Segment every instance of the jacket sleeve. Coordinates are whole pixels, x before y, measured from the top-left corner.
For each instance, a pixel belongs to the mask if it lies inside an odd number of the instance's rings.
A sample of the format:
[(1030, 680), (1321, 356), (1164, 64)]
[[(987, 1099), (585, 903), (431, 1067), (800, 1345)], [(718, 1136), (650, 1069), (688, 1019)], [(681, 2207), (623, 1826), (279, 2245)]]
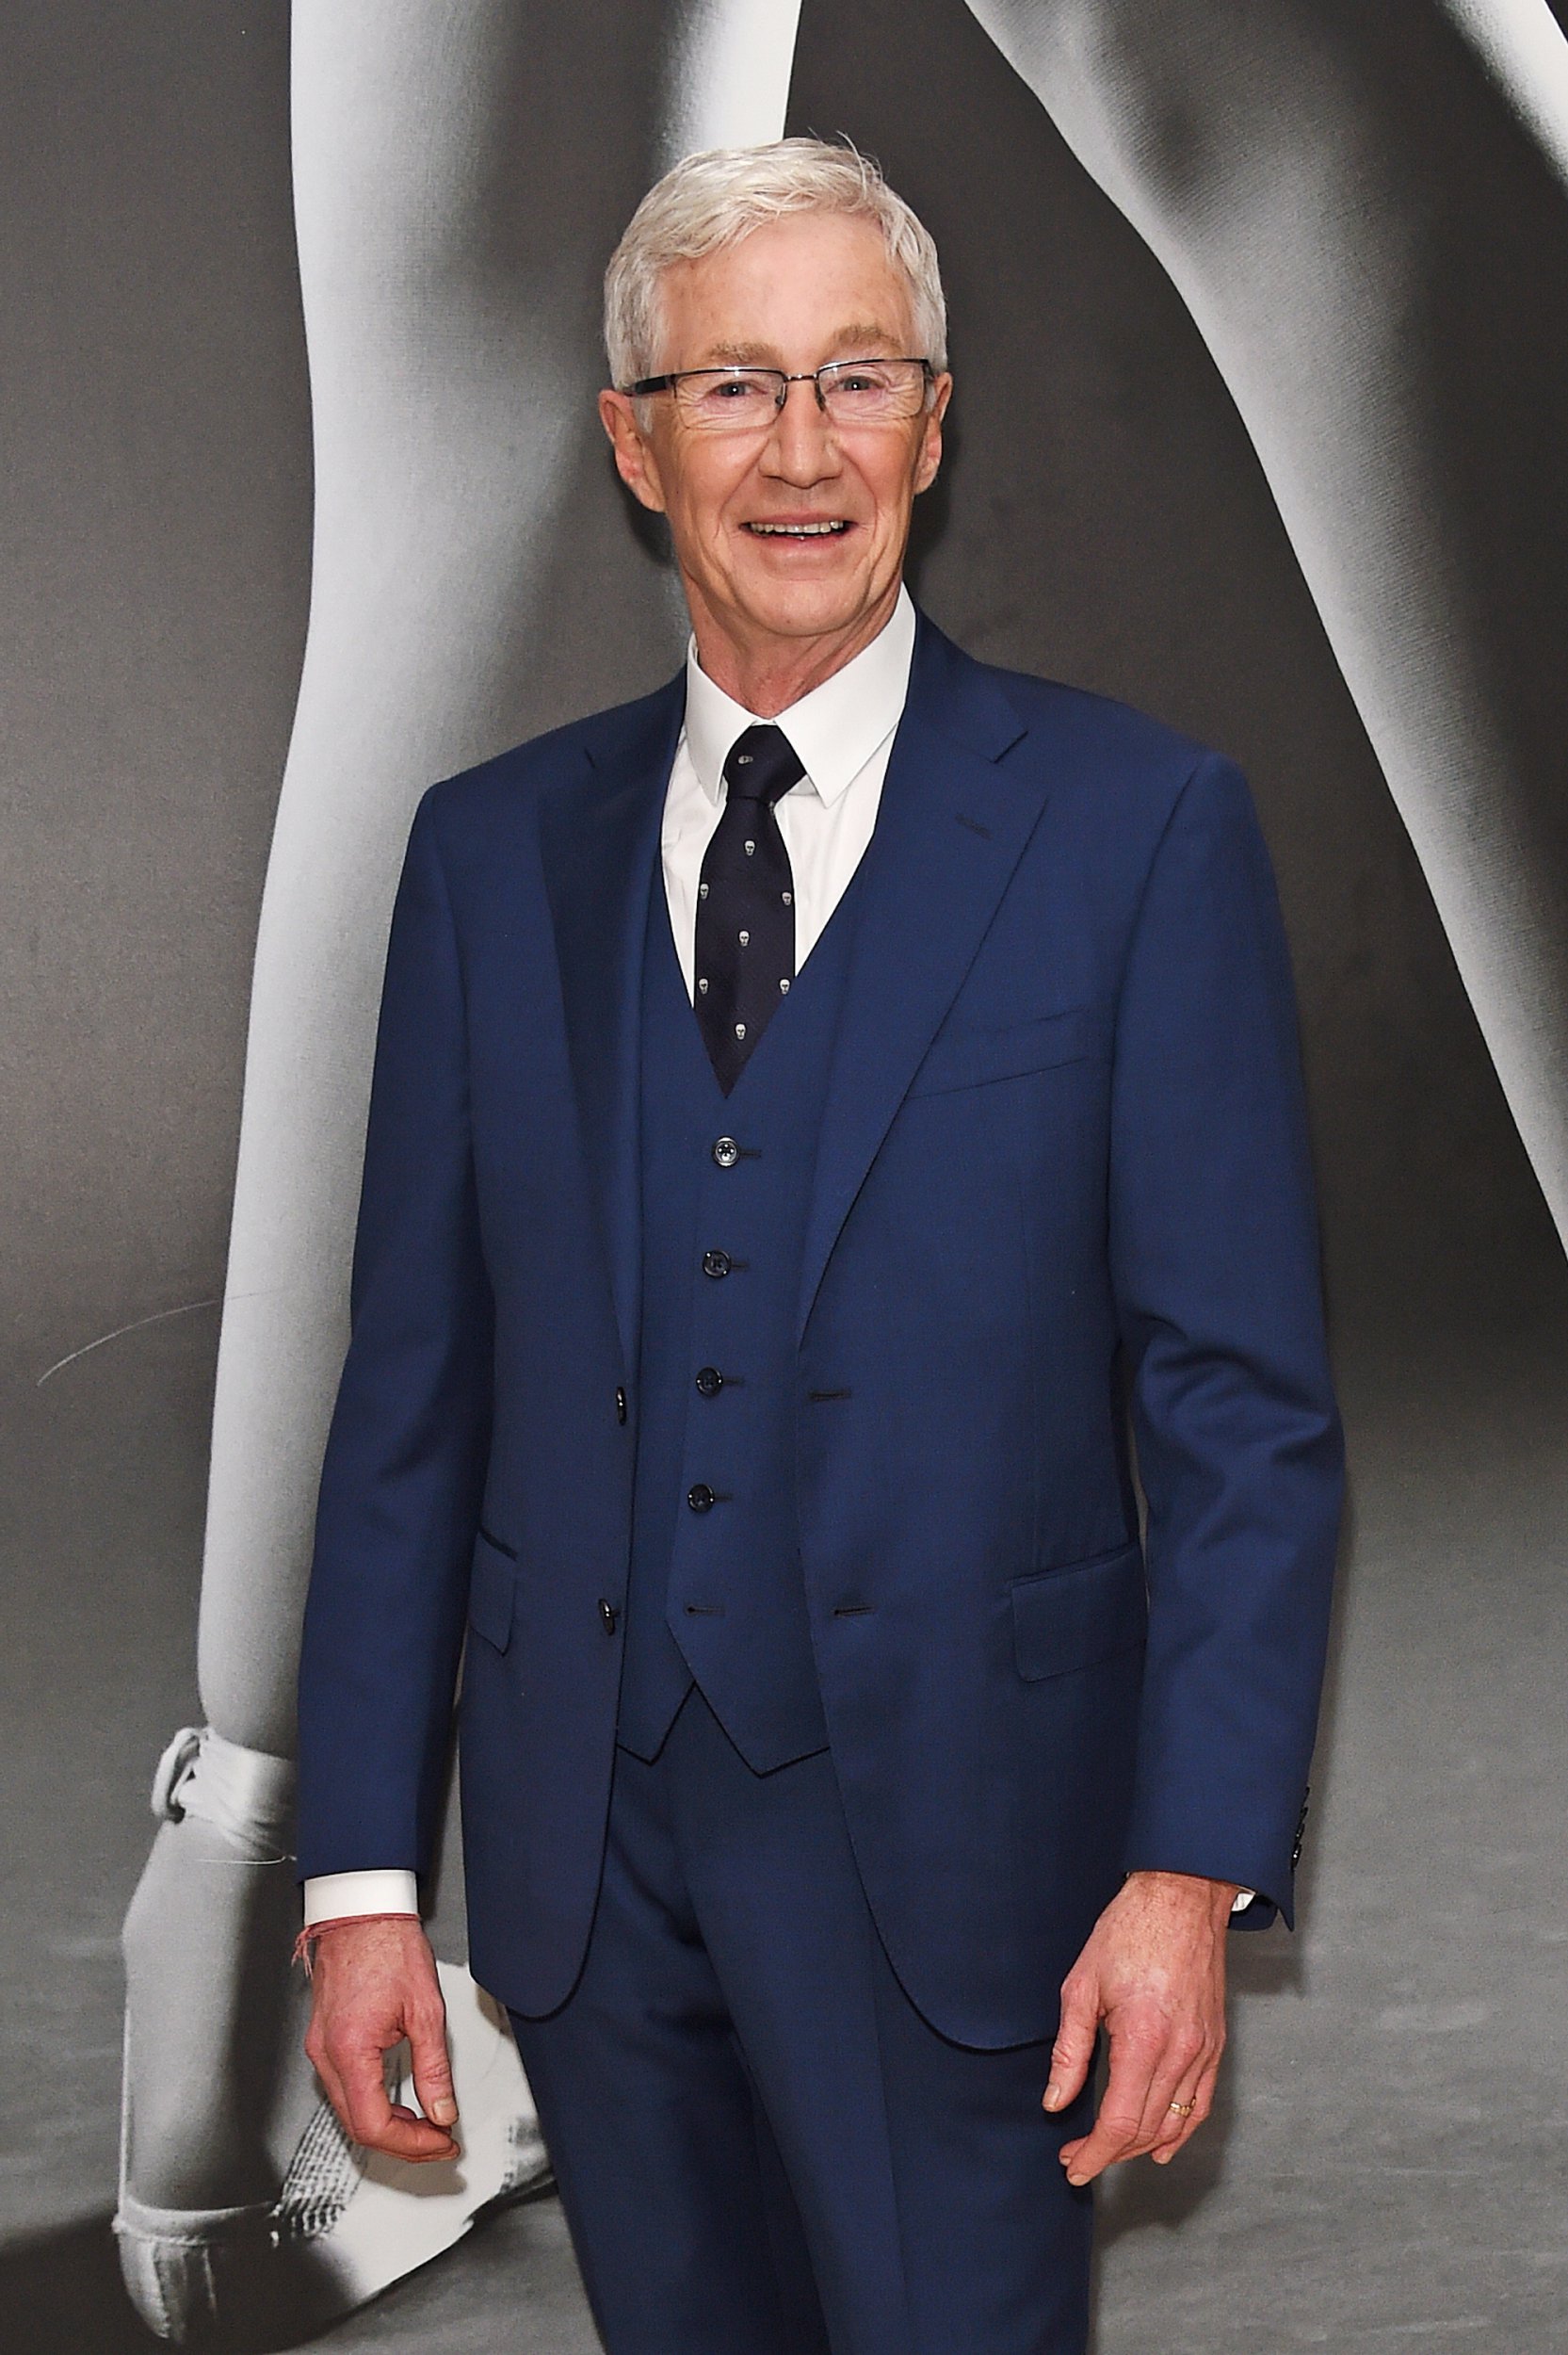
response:
[(351, 1291), (351, 1336), (324, 1460), (300, 1665), (299, 1866), (301, 1878), (369, 1867), (427, 1870), (441, 1812), (471, 1552), (490, 1436), (493, 1308), (480, 1246), (470, 1132), (463, 989), (455, 930), (428, 796), (414, 821), (394, 913), (377, 1047)]
[(1292, 1885), (1323, 1670), (1342, 1491), (1342, 1442), (1324, 1342), (1317, 1225), (1291, 973), (1272, 873), (1243, 776), (1213, 755), (1201, 761), (1183, 788), (1148, 872), (1120, 994), (1113, 1079), (1109, 1236), (1121, 1333), (1132, 1370), (1133, 1421), (1147, 1518), (1150, 1629), (1126, 1869), (1163, 1869), (1230, 1879), (1259, 1892), (1249, 1925), (1292, 1914)]

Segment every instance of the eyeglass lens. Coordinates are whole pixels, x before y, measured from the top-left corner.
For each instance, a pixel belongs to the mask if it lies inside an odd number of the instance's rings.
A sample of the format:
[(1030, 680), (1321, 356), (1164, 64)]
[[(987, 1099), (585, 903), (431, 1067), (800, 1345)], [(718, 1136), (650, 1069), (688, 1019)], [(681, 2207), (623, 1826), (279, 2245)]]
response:
[[(924, 398), (925, 368), (917, 360), (830, 363), (816, 374), (823, 407), (834, 423), (867, 425), (899, 420), (913, 414)], [(768, 425), (781, 406), (789, 383), (783, 371), (759, 367), (729, 367), (683, 372), (674, 382), (675, 398), (688, 421), (705, 428), (735, 430)]]

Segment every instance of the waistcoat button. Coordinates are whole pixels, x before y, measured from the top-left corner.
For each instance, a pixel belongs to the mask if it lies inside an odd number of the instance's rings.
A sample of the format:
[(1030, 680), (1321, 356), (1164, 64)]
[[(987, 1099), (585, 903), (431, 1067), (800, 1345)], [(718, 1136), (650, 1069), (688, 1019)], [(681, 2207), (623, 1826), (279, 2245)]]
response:
[(732, 1168), (738, 1160), (740, 1148), (733, 1137), (726, 1135), (719, 1138), (712, 1145), (711, 1157), (716, 1165), (722, 1169)]
[(607, 1634), (613, 1634), (617, 1624), (619, 1614), (615, 1606), (606, 1598), (600, 1598), (598, 1606), (603, 1624)]
[(731, 1271), (732, 1263), (730, 1255), (721, 1249), (709, 1249), (704, 1253), (702, 1263), (703, 1271), (708, 1277), (718, 1279), (726, 1276)]
[(628, 1412), (627, 1395), (623, 1387), (618, 1386), (615, 1394), (616, 1410), (618, 1422), (623, 1425), (627, 1421)]
[(716, 1367), (704, 1366), (697, 1373), (695, 1379), (697, 1390), (704, 1397), (715, 1397), (724, 1386), (724, 1376)]
[(705, 1513), (711, 1509), (716, 1500), (715, 1492), (706, 1483), (697, 1483), (688, 1489), (687, 1501), (690, 1509), (695, 1513)]

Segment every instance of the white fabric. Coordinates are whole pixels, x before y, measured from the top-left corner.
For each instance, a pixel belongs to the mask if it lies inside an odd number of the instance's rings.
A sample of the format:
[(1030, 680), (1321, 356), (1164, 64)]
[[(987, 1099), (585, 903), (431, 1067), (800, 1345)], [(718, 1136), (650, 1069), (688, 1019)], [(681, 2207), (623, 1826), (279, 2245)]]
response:
[(310, 1877), (304, 1882), (304, 1923), (306, 1926), (350, 1916), (389, 1913), (416, 1913), (418, 1909), (417, 1877), (412, 1871), (391, 1868), (354, 1871)]
[(243, 1853), (247, 1862), (273, 1864), (288, 1861), (288, 1841), (292, 1827), (296, 1777), (293, 1762), (234, 1744), (209, 1727), (183, 1729), (165, 1750), (154, 1778), (152, 1798), (153, 1812), (163, 1821), (177, 1821), (187, 1814), (212, 1825)]

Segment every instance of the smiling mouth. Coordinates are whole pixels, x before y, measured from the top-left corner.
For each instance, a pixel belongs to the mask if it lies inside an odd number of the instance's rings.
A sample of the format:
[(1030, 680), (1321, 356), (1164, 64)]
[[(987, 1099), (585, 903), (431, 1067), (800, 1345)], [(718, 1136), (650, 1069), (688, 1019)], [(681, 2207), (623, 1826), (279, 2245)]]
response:
[(756, 536), (800, 540), (842, 537), (851, 527), (848, 519), (826, 519), (806, 523), (771, 523), (751, 520), (742, 528)]

